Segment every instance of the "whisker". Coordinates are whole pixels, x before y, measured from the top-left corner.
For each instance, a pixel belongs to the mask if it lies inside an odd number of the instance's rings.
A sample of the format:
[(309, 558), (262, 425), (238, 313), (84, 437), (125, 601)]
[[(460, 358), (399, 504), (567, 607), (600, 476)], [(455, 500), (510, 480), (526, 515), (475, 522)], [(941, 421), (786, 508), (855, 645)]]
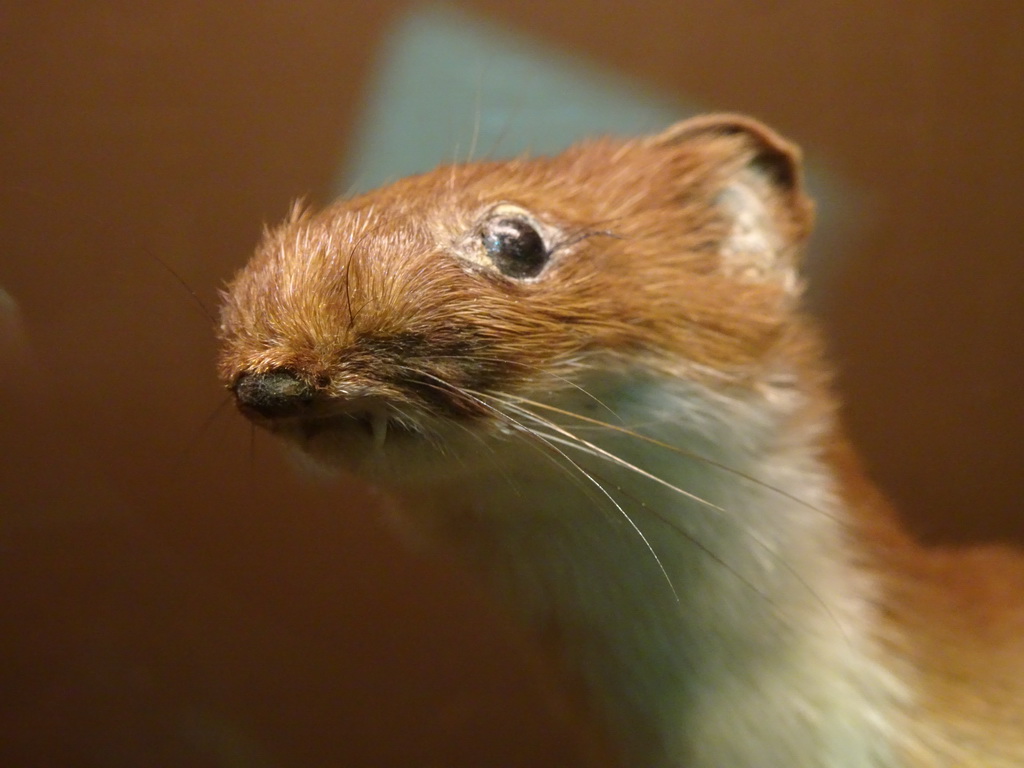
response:
[[(728, 519), (733, 520), (726, 509), (648, 472), (633, 464), (602, 449), (598, 446), (560, 427), (557, 424), (507, 402), (509, 408), (513, 408), (520, 414), (534, 416), (538, 423), (545, 424), (565, 435), (565, 443), (582, 451), (582, 445), (597, 452), (594, 456), (608, 459), (616, 464), (657, 482), (698, 503), (702, 506), (724, 514)], [(817, 604), (822, 607), (845, 638), (849, 641), (849, 636), (843, 624), (833, 610), (790, 563), (777, 555), (772, 547), (748, 528), (743, 528), (744, 535), (757, 545), (761, 550), (767, 554), (797, 581)], [(677, 525), (672, 526), (701, 550), (708, 552), (707, 548), (690, 536)], [(749, 585), (759, 594), (765, 594), (729, 566), (723, 563), (741, 581)], [(787, 498), (792, 498), (782, 490), (764, 482), (758, 482), (764, 487)], [(699, 454), (678, 450), (679, 455), (700, 461), (704, 459)], [(709, 464), (727, 470), (731, 470), (729, 466), (708, 460)], [(655, 440), (656, 444), (671, 447), (675, 446)], [(738, 475), (745, 478), (749, 476), (735, 470)], [(801, 503), (813, 510), (816, 508), (801, 501)], [(667, 521), (664, 516), (654, 512), (660, 519)], [(709, 552), (719, 563), (723, 561)], [(572, 417), (572, 412), (560, 412)], [(625, 430), (626, 434), (638, 436), (629, 431)], [(541, 407), (544, 403), (534, 403)], [(608, 428), (614, 428), (609, 423)], [(773, 604), (772, 599), (766, 598)], [(757, 482), (752, 476), (751, 480)]]
[[(478, 355), (458, 355), (448, 354), (446, 355), (431, 355), (432, 359), (459, 360), (467, 360), (473, 362), (481, 361), (507, 365), (517, 366), (534, 371), (575, 389), (601, 407), (621, 422), (621, 418), (617, 412), (602, 400), (578, 383), (566, 377), (544, 369), (543, 367), (519, 361), (492, 357), (486, 357)], [(605, 422), (595, 421), (595, 425), (606, 426)]]
[(693, 459), (707, 465), (726, 472), (779, 495), (831, 520), (838, 521), (837, 517), (828, 510), (814, 505), (799, 497), (747, 473), (698, 453), (665, 442), (628, 428), (612, 424), (568, 410), (516, 395), (519, 401), (535, 407), (554, 412), (564, 416), (584, 422), (596, 428), (607, 429), (635, 438), (685, 457)]
[[(743, 528), (744, 533), (786, 571), (791, 574), (817, 604), (821, 606), (849, 643), (850, 639), (845, 627), (833, 610), (790, 563), (779, 557), (769, 545), (750, 530)], [(651, 513), (677, 531), (700, 550), (727, 569), (741, 582), (766, 599), (770, 604), (775, 605), (774, 601), (752, 582), (744, 577), (704, 544), (689, 534), (673, 521), (651, 507)], [(548, 438), (598, 458), (608, 458), (608, 454), (599, 449), (595, 452), (590, 450), (593, 445), (568, 431), (562, 429), (552, 422), (522, 409), (517, 409), (518, 413), (534, 417), (536, 422), (557, 430), (567, 437), (560, 439), (548, 434)], [(694, 495), (679, 487), (644, 472), (634, 465), (610, 454), (618, 465), (638, 472), (667, 486), (705, 506), (727, 514), (725, 509)], [(641, 506), (647, 506), (641, 502)]]
[[(493, 457), (496, 453), (493, 445), (489, 442), (476, 430), (458, 420), (446, 420), (446, 426), (456, 426), (486, 449)], [(491, 463), (495, 470), (500, 474), (507, 484), (517, 495), (522, 494), (514, 478), (503, 465), (496, 461)], [(427, 428), (420, 434), (439, 451), (444, 452), (443, 442)], [(567, 476), (583, 488), (578, 478), (570, 473), (549, 454), (538, 448), (539, 452), (561, 470), (566, 471)], [(410, 366), (403, 366), (404, 370), (420, 377), (428, 377), (438, 381), (443, 381), (438, 377)], [(444, 385), (424, 383), (426, 385), (443, 392), (450, 392), (455, 389), (450, 385)], [(456, 453), (450, 456), (462, 462), (462, 457)]]
[[(694, 536), (681, 527), (677, 522), (640, 499), (633, 493), (617, 485), (616, 490), (626, 496), (648, 511), (661, 522), (683, 536), (694, 546), (718, 565), (724, 568), (748, 588), (772, 605), (777, 605), (773, 599), (752, 581), (735, 569), (720, 555)], [(561, 445), (579, 450), (596, 458), (603, 458), (598, 454), (580, 446), (572, 441), (549, 434), (543, 437), (548, 440)], [(595, 472), (595, 477), (602, 477)], [(538, 437), (541, 433), (534, 432)]]
[(590, 238), (597, 237), (608, 237), (614, 239), (622, 240), (626, 239), (624, 236), (609, 230), (596, 230), (584, 229), (564, 240), (556, 241), (551, 249), (551, 253), (553, 254), (560, 250), (571, 247)]
[(490, 146), (482, 156), (483, 159), (493, 159), (497, 157), (501, 145), (512, 134), (515, 120), (523, 114), (527, 102), (528, 96), (536, 81), (537, 73), (531, 70), (527, 74), (526, 79), (520, 84), (520, 88), (511, 106), (507, 109), (504, 124), (496, 134)]
[(231, 395), (226, 395), (206, 417), (189, 438), (183, 447), (173, 470), (176, 474), (182, 471), (187, 460), (192, 457), (200, 441), (206, 434), (210, 427), (223, 412), (225, 408), (231, 401)]
[[(505, 405), (525, 417), (531, 417), (537, 423), (554, 430), (564, 436), (560, 443), (596, 457), (605, 459), (636, 473), (723, 515), (729, 520), (734, 521), (726, 509), (667, 481), (587, 441), (558, 425), (510, 402), (504, 401)], [(845, 628), (831, 608), (789, 562), (779, 557), (768, 543), (746, 528), (743, 533), (793, 577), (826, 612), (843, 635), (848, 638)], [(655, 512), (658, 517), (684, 535), (701, 549), (707, 551), (703, 545), (676, 525), (671, 524), (665, 517)], [(734, 569), (723, 563), (728, 569), (742, 581), (749, 584), (759, 594), (764, 594)], [(704, 459), (700, 455), (680, 450), (679, 454), (698, 460)], [(766, 483), (759, 483), (767, 489), (788, 495)], [(553, 410), (572, 416), (577, 414), (554, 408)], [(709, 460), (712, 465), (730, 469), (725, 465), (719, 465)], [(709, 552), (718, 563), (723, 561)], [(626, 429), (625, 434), (634, 434)], [(671, 446), (655, 441), (659, 445)], [(540, 407), (544, 404), (534, 403)], [(547, 436), (553, 440), (557, 438)]]
[(150, 254), (152, 258), (170, 274), (190, 295), (205, 317), (212, 326), (216, 326), (217, 320), (213, 313), (207, 307), (194, 289), (172, 268), (158, 256), (155, 254)]
[(475, 103), (473, 131), (469, 150), (465, 162), (469, 163), (473, 161), (479, 138), (481, 125), (482, 105), (483, 71), (478, 69), (477, 76), (477, 87), (474, 95)]
[[(635, 473), (722, 515), (726, 520), (738, 524), (725, 508), (683, 488), (679, 487), (575, 434), (565, 428), (519, 405), (509, 396), (503, 397), (456, 386), (431, 373), (406, 366), (408, 371), (417, 375), (421, 382), (440, 391), (454, 393), (468, 398), (493, 414), (504, 423), (512, 426), (516, 431), (537, 441), (556, 453), (585, 479), (601, 492), (640, 538), (657, 564), (672, 592), (677, 604), (681, 603), (678, 592), (659, 555), (644, 532), (596, 475), (571, 458), (560, 445), (609, 462)], [(679, 526), (677, 522), (647, 505), (616, 484), (616, 489), (650, 511), (659, 520), (683, 536), (701, 551), (732, 574), (742, 583), (771, 604), (776, 603), (756, 585), (730, 565), (720, 556)], [(849, 639), (845, 628), (831, 609), (805, 579), (785, 560), (779, 557), (769, 544), (747, 528), (743, 533), (783, 569), (794, 577), (812, 599), (821, 606), (843, 635)], [(595, 426), (603, 426), (633, 437), (645, 437), (625, 428), (619, 428), (552, 406), (551, 410), (566, 416), (578, 418)], [(487, 400), (514, 411), (518, 416), (555, 433), (551, 435), (529, 426)], [(703, 456), (679, 449), (678, 454), (699, 461), (705, 461)], [(518, 402), (542, 407), (546, 405), (517, 396)], [(675, 447), (652, 438), (650, 442), (671, 449)], [(777, 490), (768, 484), (759, 483), (769, 490)], [(707, 460), (710, 465), (719, 466), (715, 461)], [(726, 464), (721, 469), (729, 470)], [(437, 383), (431, 384), (425, 378)]]
[(668, 572), (650, 541), (639, 526), (611, 494), (593, 475), (572, 459), (543, 435), (527, 428), (521, 427), (527, 433), (542, 441), (561, 456), (585, 478), (593, 484), (615, 507), (633, 530), (640, 538), (646, 548), (654, 559), (672, 593), (674, 600), (678, 605), (682, 602)]
[(345, 266), (343, 275), (346, 304), (349, 320), (349, 329), (354, 328), (359, 317), (366, 305), (365, 302), (356, 309), (353, 308), (351, 286), (354, 271), (357, 271), (368, 240), (372, 236), (377, 234), (387, 223), (382, 219), (378, 219), (370, 226), (366, 226), (355, 241), (350, 244), (351, 256)]
[[(577, 436), (553, 422), (545, 421), (546, 425), (554, 429), (566, 437), (590, 449), (596, 454), (616, 464), (632, 471), (685, 497), (719, 513), (728, 514), (724, 508), (697, 495), (673, 484), (592, 443)], [(505, 401), (505, 405), (524, 415), (531, 413), (511, 402)]]
[[(683, 536), (700, 551), (729, 572), (743, 584), (772, 605), (776, 605), (775, 601), (752, 581), (736, 570), (721, 556), (683, 528), (674, 520), (648, 505), (633, 494), (617, 485), (616, 489), (652, 513), (657, 519)], [(531, 430), (531, 434), (541, 439), (573, 448), (593, 457), (607, 460), (609, 456), (572, 434), (560, 429), (557, 425), (550, 421), (523, 409), (517, 409), (518, 412), (540, 426), (556, 430), (568, 436), (560, 437)], [(724, 513), (725, 509), (662, 480), (671, 489), (684, 494), (697, 501)], [(774, 555), (770, 547), (748, 531), (744, 532), (769, 554)], [(621, 465), (635, 471), (639, 468), (621, 459)], [(806, 587), (810, 587), (794, 571), (793, 575)]]
[(470, 390), (455, 387), (439, 377), (424, 371), (416, 371), (419, 375), (438, 381), (437, 388), (443, 391), (452, 391), (468, 397), (478, 404), (487, 409), (522, 433), (531, 436), (540, 441), (558, 454), (599, 490), (607, 498), (642, 541), (656, 563), (672, 593), (677, 604), (681, 602), (679, 595), (662, 561), (650, 541), (633, 519), (604, 486), (586, 470), (543, 435), (527, 427), (499, 409), (486, 402)]

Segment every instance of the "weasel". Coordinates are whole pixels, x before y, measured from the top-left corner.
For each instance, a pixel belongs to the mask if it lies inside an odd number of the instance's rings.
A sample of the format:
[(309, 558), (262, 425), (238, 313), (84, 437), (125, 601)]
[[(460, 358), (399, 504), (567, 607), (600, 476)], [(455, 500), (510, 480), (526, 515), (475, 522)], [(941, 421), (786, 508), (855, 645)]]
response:
[(585, 141), (557, 156), (451, 165), (312, 212), (297, 207), (287, 221), (269, 232), (224, 293), (219, 372), (244, 414), (318, 462), (352, 471), (401, 500), (402, 523), (430, 546), (459, 557), (532, 632), (578, 687), (623, 766), (725, 768), (743, 766), (1024, 766), (1024, 566), (1016, 554), (991, 547), (962, 553), (927, 550), (902, 532), (885, 498), (868, 480), (842, 430), (820, 333), (800, 307), (799, 257), (813, 221), (796, 147), (750, 117), (713, 115), (682, 122), (655, 136)]

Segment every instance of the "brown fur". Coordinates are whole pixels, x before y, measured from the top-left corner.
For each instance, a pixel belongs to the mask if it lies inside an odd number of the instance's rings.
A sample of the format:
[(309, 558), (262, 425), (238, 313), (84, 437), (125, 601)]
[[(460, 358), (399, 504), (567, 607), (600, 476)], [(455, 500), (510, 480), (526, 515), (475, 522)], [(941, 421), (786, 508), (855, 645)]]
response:
[[(899, 527), (892, 506), (870, 482), (848, 443), (837, 441), (831, 450), (832, 464), (837, 468), (847, 509), (855, 515), (854, 523), (868, 567), (882, 579), (883, 593), (881, 638), (894, 656), (902, 661), (921, 692), (920, 709), (908, 715), (914, 738), (906, 740), (911, 766), (979, 765), (990, 766), (1024, 766), (1024, 563), (1019, 552), (994, 546), (960, 550), (922, 547)], [(979, 755), (989, 756), (979, 763)]]
[[(265, 239), (248, 267), (228, 289), (224, 317), (226, 345), (220, 368), (227, 381), (243, 370), (262, 371), (290, 365), (312, 378), (342, 374), (358, 385), (363, 367), (378, 365), (376, 354), (338, 371), (339, 358), (351, 359), (352, 347), (399, 333), (427, 338), (434, 352), (461, 349), (517, 362), (523, 370), (552, 366), (581, 354), (649, 355), (653, 367), (672, 368), (682, 359), (722, 372), (741, 382), (786, 332), (791, 300), (776, 285), (738, 284), (717, 274), (717, 248), (723, 225), (707, 202), (717, 186), (758, 151), (746, 135), (710, 135), (678, 146), (674, 138), (623, 143), (606, 140), (587, 143), (554, 158), (455, 167), (404, 180), (371, 195), (335, 204), (315, 216), (300, 213)], [(601, 238), (601, 247), (590, 249), (587, 260), (561, 258), (550, 279), (514, 289), (477, 280), (441, 252), (439, 245), (457, 238), (481, 211), (499, 201), (512, 201), (528, 209), (544, 210), (570, 240)], [(802, 236), (809, 227), (809, 205), (794, 190), (793, 233)], [(374, 281), (387, 277), (386, 300), (360, 312), (360, 294), (380, 292)], [(337, 248), (352, 249), (348, 264), (338, 263)], [(635, 184), (637, 164), (645, 168), (642, 187)], [(585, 199), (573, 192), (582, 186), (594, 191)]]
[[(714, 116), (680, 124), (659, 136), (628, 141), (604, 139), (582, 143), (555, 157), (447, 167), (313, 213), (296, 211), (289, 221), (267, 234), (247, 268), (236, 277), (225, 294), (220, 375), (230, 387), (240, 375), (284, 368), (298, 372), (316, 391), (389, 399), (416, 413), (464, 419), (479, 414), (456, 394), (407, 384), (408, 367), (468, 389), (508, 391), (525, 388), (541, 374), (571, 377), (581, 360), (641, 361), (650, 369), (701, 379), (722, 388), (756, 388), (781, 359), (800, 371), (800, 386), (814, 398), (813, 412), (835, 409), (818, 335), (796, 307), (797, 295), (779, 279), (745, 279), (722, 269), (718, 253), (728, 226), (715, 200), (728, 180), (754, 167), (784, 244), (776, 269), (790, 270), (811, 227), (812, 209), (801, 188), (798, 150), (761, 125), (736, 116)], [(901, 532), (886, 501), (869, 482), (842, 436), (833, 435), (821, 449), (835, 469), (864, 567), (882, 580), (880, 641), (921, 694), (918, 711), (907, 713), (906, 758), (911, 765), (1024, 765), (1024, 566), (1018, 554), (994, 549), (959, 552), (926, 550)], [(502, 201), (539, 213), (561, 234), (547, 279), (514, 284), (462, 265), (447, 254), (489, 208)]]

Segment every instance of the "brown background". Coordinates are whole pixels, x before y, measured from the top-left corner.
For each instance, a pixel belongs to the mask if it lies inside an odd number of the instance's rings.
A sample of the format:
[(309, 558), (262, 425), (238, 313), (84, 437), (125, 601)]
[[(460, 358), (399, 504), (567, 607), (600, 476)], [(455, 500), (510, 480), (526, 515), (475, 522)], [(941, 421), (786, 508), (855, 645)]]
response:
[[(218, 286), (243, 262), (263, 222), (277, 220), (295, 195), (323, 196), (336, 172), (371, 70), (375, 47), (406, 2), (178, 2), (7, 3), (1, 8), (0, 285), (20, 304), (21, 320), (0, 313), (0, 759), (7, 765), (583, 765), (569, 729), (549, 702), (525, 644), (459, 575), (406, 554), (365, 514), (336, 515), (339, 489), (310, 488), (295, 479), (267, 439), (251, 435), (214, 381), (212, 322), (162, 264), (174, 271), (212, 312)], [(1020, 447), (1024, 432), (1024, 269), (1021, 188), (1024, 178), (1024, 5), (1015, 2), (736, 0), (587, 4), (550, 0), (510, 4), (481, 0), (463, 5), (677, 95), (753, 113), (778, 126), (861, 193), (863, 227), (856, 252), (833, 284), (824, 313), (842, 369), (850, 427), (873, 469), (918, 530), (938, 539), (1024, 539)], [(349, 506), (367, 507), (355, 488)]]

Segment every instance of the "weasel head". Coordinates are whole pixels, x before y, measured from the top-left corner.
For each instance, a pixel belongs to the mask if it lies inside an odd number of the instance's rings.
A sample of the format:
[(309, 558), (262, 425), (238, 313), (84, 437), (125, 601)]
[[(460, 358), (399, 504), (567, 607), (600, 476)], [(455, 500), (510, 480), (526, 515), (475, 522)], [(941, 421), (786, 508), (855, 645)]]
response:
[(459, 434), (475, 441), (516, 431), (508, 408), (519, 398), (551, 401), (556, 395), (608, 374), (655, 375), (725, 387), (750, 388), (777, 366), (799, 289), (796, 260), (811, 223), (811, 205), (803, 194), (798, 150), (761, 125), (742, 116), (718, 115), (683, 122), (658, 135), (625, 141), (604, 139), (578, 144), (559, 156), (443, 167), (313, 213), (296, 207), (288, 220), (265, 235), (252, 258), (226, 288), (220, 326), (220, 375), (244, 414), (262, 426), (293, 439), (305, 450), (356, 463), (433, 445), (441, 455)]

